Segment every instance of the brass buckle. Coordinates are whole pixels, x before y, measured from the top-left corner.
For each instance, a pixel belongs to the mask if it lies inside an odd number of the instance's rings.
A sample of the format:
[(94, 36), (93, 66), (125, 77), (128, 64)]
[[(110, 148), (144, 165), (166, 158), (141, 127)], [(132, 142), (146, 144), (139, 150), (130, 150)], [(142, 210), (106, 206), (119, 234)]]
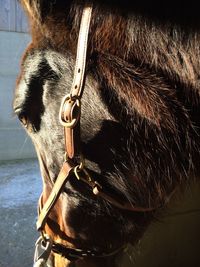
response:
[(72, 96), (70, 93), (63, 98), (61, 105), (59, 113), (59, 118), (61, 125), (65, 126), (63, 127), (74, 128), (80, 118), (81, 104), (80, 98), (77, 96)]

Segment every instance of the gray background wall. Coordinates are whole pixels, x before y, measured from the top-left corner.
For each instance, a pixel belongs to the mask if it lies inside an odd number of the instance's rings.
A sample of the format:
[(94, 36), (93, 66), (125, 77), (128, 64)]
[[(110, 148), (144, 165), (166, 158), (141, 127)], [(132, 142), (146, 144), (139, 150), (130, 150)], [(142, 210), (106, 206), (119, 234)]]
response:
[(35, 153), (31, 142), (12, 112), (12, 101), (16, 78), (19, 72), (20, 58), (25, 48), (30, 41), (30, 37), (27, 32), (28, 28), (25, 16), (19, 6), (16, 0), (0, 0), (0, 160), (20, 159), (34, 157)]
[(18, 0), (0, 0), (0, 30), (8, 31), (21, 32), (27, 32), (27, 22), (26, 17), (18, 2)]

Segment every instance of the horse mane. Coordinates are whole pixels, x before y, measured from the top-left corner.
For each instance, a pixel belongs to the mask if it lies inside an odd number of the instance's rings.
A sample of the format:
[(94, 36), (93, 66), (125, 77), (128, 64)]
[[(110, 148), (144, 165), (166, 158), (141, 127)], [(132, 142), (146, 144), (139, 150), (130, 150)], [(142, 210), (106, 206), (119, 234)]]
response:
[[(199, 82), (200, 59), (199, 34), (198, 27), (193, 27), (197, 19), (195, 15), (187, 27), (182, 17), (177, 18), (173, 9), (168, 8), (171, 20), (165, 15), (165, 19), (151, 6), (150, 14), (146, 16), (148, 8), (144, 9), (138, 3), (128, 6), (128, 0), (117, 4), (112, 1), (94, 1), (94, 7), (89, 38), (89, 50), (88, 73), (97, 80), (105, 102), (109, 103), (110, 111), (125, 125), (133, 139), (144, 143), (141, 147), (146, 151), (148, 147), (153, 150), (152, 155), (140, 152), (139, 163), (142, 167), (137, 167), (142, 177), (147, 177), (143, 182), (143, 187), (149, 187), (151, 192), (154, 196), (158, 195), (162, 198), (172, 192), (177, 183), (181, 184), (197, 171), (200, 147), (199, 140), (199, 114), (200, 93)], [(75, 56), (79, 25), (84, 1), (74, 1), (20, 0), (29, 15), (34, 47), (41, 49), (48, 47), (63, 54), (68, 50)], [(148, 172), (152, 173), (152, 169), (155, 174), (153, 181), (148, 181)], [(119, 104), (119, 110), (112, 109), (112, 100)], [(165, 156), (162, 161), (159, 155), (161, 146)], [(151, 170), (146, 169), (150, 159), (152, 163)], [(167, 178), (164, 182), (159, 179), (162, 175)], [(133, 151), (134, 156), (139, 151)], [(165, 167), (166, 162), (171, 162)], [(142, 193), (141, 198), (146, 196)], [(153, 146), (158, 144), (158, 148)], [(161, 166), (158, 170), (156, 166)]]

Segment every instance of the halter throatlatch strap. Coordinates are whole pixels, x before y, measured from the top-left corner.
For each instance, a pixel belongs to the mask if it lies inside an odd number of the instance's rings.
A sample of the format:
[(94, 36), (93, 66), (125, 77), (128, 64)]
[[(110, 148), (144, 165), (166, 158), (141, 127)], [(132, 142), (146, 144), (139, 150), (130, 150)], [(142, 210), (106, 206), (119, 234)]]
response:
[(65, 135), (65, 143), (67, 159), (64, 163), (57, 178), (52, 190), (46, 202), (40, 212), (37, 223), (37, 229), (41, 232), (44, 228), (46, 221), (51, 210), (54, 206), (61, 192), (63, 187), (69, 178), (73, 168), (75, 167), (74, 162), (74, 157), (80, 154), (79, 148), (77, 145), (80, 140), (80, 133), (79, 129), (80, 125), (81, 101), (81, 97), (83, 92), (83, 86), (85, 73), (85, 69), (87, 49), (87, 42), (92, 10), (92, 6), (88, 4), (84, 7), (82, 16), (80, 29), (77, 50), (76, 62), (73, 82), (71, 92), (63, 98), (60, 109), (59, 117), (61, 123), (64, 127)]

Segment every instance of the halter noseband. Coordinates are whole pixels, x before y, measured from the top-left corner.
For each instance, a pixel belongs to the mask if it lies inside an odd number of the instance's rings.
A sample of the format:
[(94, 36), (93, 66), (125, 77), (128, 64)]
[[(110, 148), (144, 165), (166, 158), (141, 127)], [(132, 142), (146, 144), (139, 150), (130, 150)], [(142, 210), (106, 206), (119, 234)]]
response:
[[(145, 212), (153, 211), (157, 208), (147, 207), (135, 207), (129, 203), (125, 203), (107, 192), (101, 184), (91, 177), (89, 173), (86, 169), (80, 151), (80, 127), (81, 105), (81, 99), (84, 89), (85, 71), (87, 47), (88, 36), (92, 11), (92, 6), (88, 4), (84, 7), (82, 16), (79, 34), (77, 50), (76, 62), (72, 87), (70, 93), (64, 97), (61, 104), (59, 116), (60, 122), (64, 127), (65, 149), (65, 160), (56, 180), (49, 196), (43, 207), (41, 201), (40, 202), (39, 214), (37, 224), (37, 230), (43, 234), (36, 243), (35, 260), (35, 266), (41, 266), (36, 264), (42, 259), (46, 262), (51, 252), (52, 251), (61, 255), (71, 260), (75, 260), (86, 257), (107, 257), (116, 254), (121, 248), (111, 252), (106, 253), (92, 250), (79, 249), (75, 248), (70, 248), (52, 241), (50, 237), (44, 234), (44, 228), (50, 212), (58, 199), (62, 191), (64, 186), (72, 176), (82, 181), (90, 187), (95, 195), (102, 197), (105, 200), (109, 202), (114, 206), (120, 209), (136, 212)], [(40, 158), (41, 163), (46, 168), (44, 160)], [(79, 162), (77, 165), (77, 158)]]

